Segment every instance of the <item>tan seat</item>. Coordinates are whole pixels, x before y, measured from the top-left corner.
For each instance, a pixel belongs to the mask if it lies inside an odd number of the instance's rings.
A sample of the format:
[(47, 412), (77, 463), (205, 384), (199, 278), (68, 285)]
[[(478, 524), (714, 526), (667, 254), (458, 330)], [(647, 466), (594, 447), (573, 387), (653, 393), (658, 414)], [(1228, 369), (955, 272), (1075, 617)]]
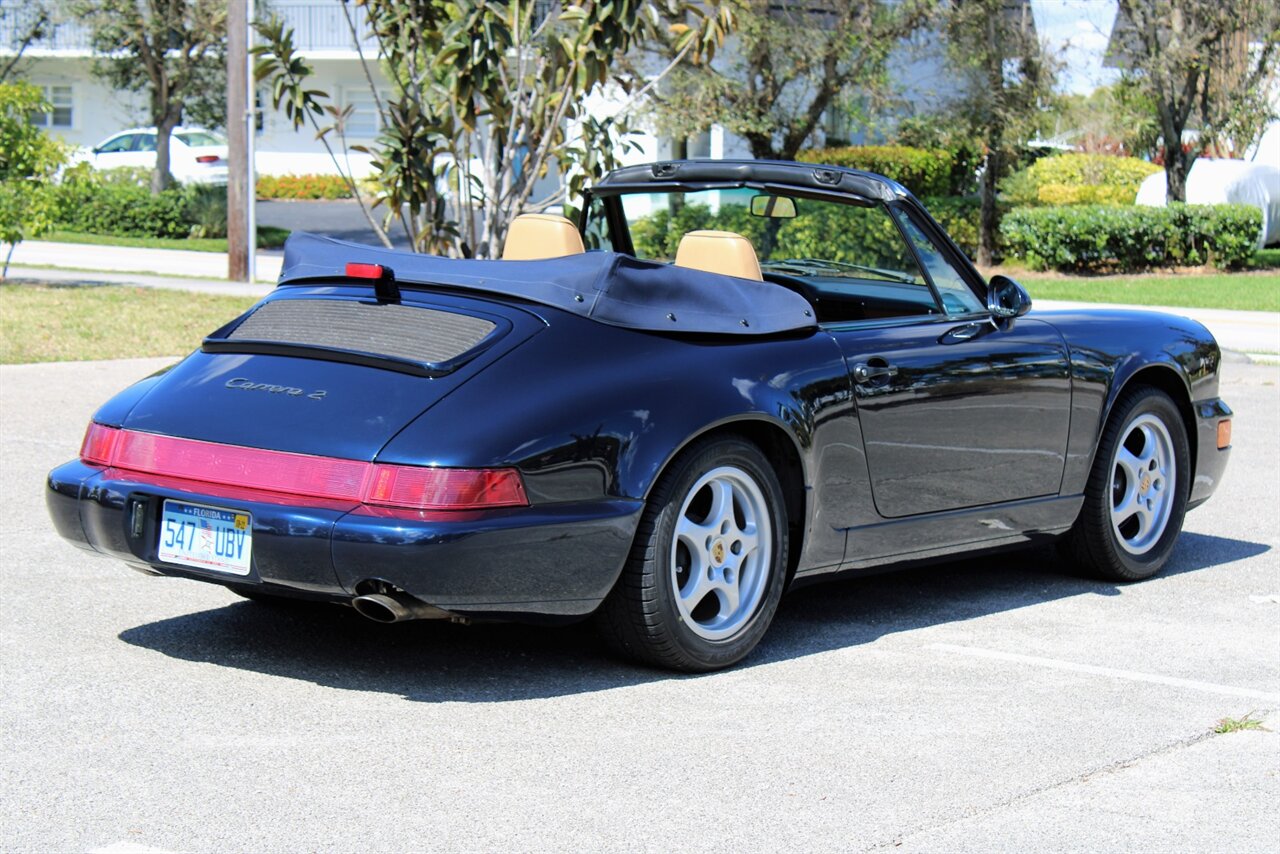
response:
[(679, 266), (759, 281), (763, 279), (755, 251), (750, 241), (737, 233), (711, 230), (701, 230), (686, 233), (679, 244), (674, 264)]
[(584, 246), (580, 233), (571, 221), (562, 216), (545, 214), (524, 214), (515, 218), (509, 225), (502, 260), (529, 260), (553, 258), (584, 253)]

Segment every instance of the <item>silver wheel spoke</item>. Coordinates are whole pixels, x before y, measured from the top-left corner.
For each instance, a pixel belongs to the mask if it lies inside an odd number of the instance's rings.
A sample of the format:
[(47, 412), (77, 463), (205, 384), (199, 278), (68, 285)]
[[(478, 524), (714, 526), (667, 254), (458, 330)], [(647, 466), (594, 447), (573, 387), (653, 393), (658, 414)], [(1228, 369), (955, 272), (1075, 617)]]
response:
[(710, 590), (711, 586), (705, 565), (695, 561), (690, 571), (690, 576), (685, 585), (679, 592), (679, 596), (690, 613), (697, 606)]
[(716, 480), (708, 485), (712, 496), (712, 502), (707, 518), (707, 524), (713, 526), (717, 533), (724, 532), (724, 522), (728, 522), (731, 527), (734, 523), (733, 500), (733, 488), (731, 484), (722, 480)]
[(1128, 483), (1135, 488), (1141, 477), (1142, 461), (1122, 446), (1117, 454), (1116, 463), (1122, 470)]
[(676, 534), (679, 540), (683, 541), (690, 552), (705, 558), (708, 553), (710, 540), (714, 538), (718, 530), (716, 526), (694, 522), (686, 516), (682, 516), (676, 524)]
[(734, 582), (721, 582), (714, 589), (720, 601), (722, 615), (732, 615), (738, 610), (740, 603), (740, 588), (738, 583), (738, 577), (735, 573)]
[(1112, 521), (1117, 528), (1125, 522), (1137, 512), (1137, 504), (1132, 494), (1127, 494), (1123, 501), (1117, 506), (1113, 508), (1111, 515)]

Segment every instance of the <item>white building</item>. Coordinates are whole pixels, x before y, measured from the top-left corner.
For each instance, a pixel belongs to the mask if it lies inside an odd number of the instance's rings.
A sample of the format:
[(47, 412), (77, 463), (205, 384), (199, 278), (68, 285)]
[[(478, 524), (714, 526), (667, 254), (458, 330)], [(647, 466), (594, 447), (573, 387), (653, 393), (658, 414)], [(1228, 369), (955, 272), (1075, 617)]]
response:
[[(18, 68), (21, 77), (43, 88), (55, 110), (39, 120), (57, 135), (76, 146), (91, 147), (118, 130), (150, 124), (143, 96), (114, 89), (91, 74), (93, 55), (87, 28), (74, 20), (56, 23), (46, 35), (24, 49)], [(278, 13), (295, 31), (295, 43), (315, 72), (311, 87), (331, 93), (338, 107), (355, 107), (346, 127), (349, 144), (369, 143), (377, 135), (378, 119), (372, 96), (351, 39), (339, 0), (271, 0), (269, 8)], [(260, 93), (261, 121), (256, 143), (258, 172), (266, 174), (307, 174), (335, 172), (329, 157), (309, 127), (295, 132), (286, 116), (272, 109), (265, 88)], [(22, 0), (0, 0), (0, 57), (16, 53), (37, 12)], [(358, 174), (367, 171), (367, 156), (351, 152), (352, 167)], [(350, 4), (349, 8), (363, 31), (362, 10)], [(364, 46), (370, 56), (376, 55), (376, 46), (370, 41)]]
[[(52, 131), (74, 145), (90, 147), (121, 129), (149, 124), (145, 103), (139, 95), (113, 89), (90, 73), (93, 59), (87, 27), (73, 20), (57, 22), (23, 51), (19, 67), (22, 77), (43, 88), (55, 110), (39, 119)], [(379, 119), (358, 53), (354, 50), (342, 0), (267, 0), (266, 9), (279, 14), (294, 31), (295, 46), (315, 71), (309, 86), (329, 93), (339, 108), (350, 106), (354, 109), (346, 127), (348, 144), (369, 144), (377, 134)], [(285, 115), (271, 108), (265, 88), (259, 93), (260, 127), (256, 141), (256, 164), (259, 174), (310, 174), (335, 172), (332, 161), (310, 127), (295, 131)], [(937, 105), (956, 84), (943, 70), (942, 47), (934, 34), (924, 34), (896, 50), (889, 63), (906, 102), (921, 108)], [(37, 11), (23, 0), (0, 0), (0, 58), (17, 53)], [(689, 139), (689, 157), (730, 158), (751, 156), (745, 142), (715, 126), (708, 132)], [(624, 156), (627, 163), (647, 162), (672, 156), (671, 142), (645, 133), (634, 139), (640, 147)], [(859, 130), (847, 128), (838, 115), (826, 120), (818, 135), (830, 130), (855, 142), (867, 141)], [(377, 81), (386, 86), (376, 61), (377, 45), (367, 36), (361, 44)], [(357, 176), (367, 173), (368, 156), (350, 151), (343, 160)], [(594, 97), (590, 109), (604, 113), (618, 109), (619, 100), (602, 93)], [(363, 37), (366, 29), (360, 7), (345, 4)], [(1012, 5), (1021, 8), (1028, 0), (1011, 0)]]

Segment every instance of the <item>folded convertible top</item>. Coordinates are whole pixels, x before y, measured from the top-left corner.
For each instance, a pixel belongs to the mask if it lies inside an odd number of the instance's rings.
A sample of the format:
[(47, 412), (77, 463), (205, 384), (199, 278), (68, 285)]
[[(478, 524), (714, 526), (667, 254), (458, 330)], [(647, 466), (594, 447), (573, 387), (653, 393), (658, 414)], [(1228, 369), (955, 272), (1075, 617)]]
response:
[(456, 259), (383, 249), (299, 232), (287, 239), (280, 287), (343, 278), (348, 263), (378, 264), (393, 271), (397, 283), (465, 289), (513, 297), (562, 309), (611, 325), (649, 331), (743, 335), (765, 335), (813, 328), (816, 324), (810, 304), (800, 295), (778, 285), (646, 261), (613, 252), (595, 251), (548, 260), (516, 261)]

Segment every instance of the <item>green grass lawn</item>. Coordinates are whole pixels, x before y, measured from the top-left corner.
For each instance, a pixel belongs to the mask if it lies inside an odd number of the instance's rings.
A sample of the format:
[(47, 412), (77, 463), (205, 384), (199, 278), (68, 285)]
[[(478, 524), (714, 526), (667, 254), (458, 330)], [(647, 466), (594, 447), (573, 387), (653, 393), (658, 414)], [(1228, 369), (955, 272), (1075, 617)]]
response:
[(1252, 267), (1258, 269), (1269, 269), (1280, 268), (1280, 247), (1259, 250), (1255, 255)]
[[(210, 252), (228, 252), (228, 244), (226, 238), (184, 238), (127, 237), (64, 231), (52, 231), (38, 238), (43, 241), (140, 248), (169, 249), (179, 249)], [(287, 229), (265, 226), (258, 229), (258, 248), (280, 248), (290, 233)]]
[(237, 316), (256, 301), (249, 298), (120, 286), (54, 286), (19, 284), (0, 285), (0, 364), (107, 359), (185, 354), (197, 348), (204, 336)]
[(989, 274), (1002, 272), (1022, 282), (1034, 299), (1196, 308), (1214, 308), (1261, 311), (1280, 311), (1280, 274), (1267, 271), (1231, 273), (1194, 273), (1079, 277), (1050, 273), (1040, 273), (1019, 269), (994, 268)]

